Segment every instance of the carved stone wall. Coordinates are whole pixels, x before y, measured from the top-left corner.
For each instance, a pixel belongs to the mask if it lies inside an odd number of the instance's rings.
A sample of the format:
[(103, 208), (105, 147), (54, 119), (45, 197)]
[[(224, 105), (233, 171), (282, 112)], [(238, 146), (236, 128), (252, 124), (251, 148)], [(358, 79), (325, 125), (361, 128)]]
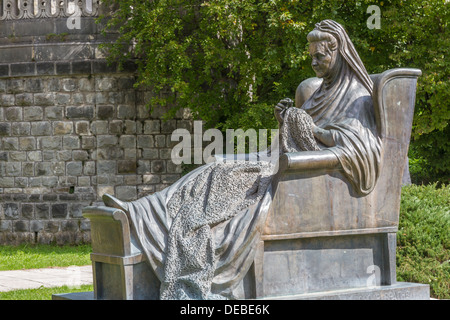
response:
[(145, 105), (151, 92), (134, 89), (135, 67), (131, 62), (120, 71), (117, 65), (107, 65), (100, 45), (115, 38), (115, 33), (101, 34), (102, 25), (95, 22), (95, 16), (108, 12), (95, 1), (79, 1), (81, 14), (74, 16), (73, 1), (0, 1), (0, 81), (0, 244), (39, 243), (77, 243), (90, 241), (90, 224), (80, 214), (84, 206), (100, 204), (102, 193), (108, 192), (124, 200), (132, 200), (163, 188), (180, 178), (181, 168), (170, 161), (171, 146), (170, 135), (176, 127), (191, 128), (191, 121), (181, 111), (174, 120), (160, 121), (163, 110), (157, 109), (151, 114)]

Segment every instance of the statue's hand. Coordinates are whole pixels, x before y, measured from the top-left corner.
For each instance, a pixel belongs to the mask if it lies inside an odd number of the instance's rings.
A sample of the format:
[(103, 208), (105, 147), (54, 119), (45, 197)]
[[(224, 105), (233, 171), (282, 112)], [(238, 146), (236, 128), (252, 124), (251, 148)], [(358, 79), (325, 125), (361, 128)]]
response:
[(287, 109), (292, 107), (293, 105), (293, 101), (291, 100), (292, 99), (287, 98), (280, 100), (280, 101), (275, 107), (275, 111), (274, 109), (275, 116), (280, 125), (283, 123), (284, 115), (284, 113)]

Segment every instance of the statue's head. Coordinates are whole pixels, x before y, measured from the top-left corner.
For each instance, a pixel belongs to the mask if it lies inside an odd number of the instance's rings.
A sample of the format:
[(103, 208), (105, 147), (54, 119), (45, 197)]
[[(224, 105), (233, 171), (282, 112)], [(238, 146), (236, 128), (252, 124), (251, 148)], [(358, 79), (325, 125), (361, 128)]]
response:
[(367, 89), (372, 95), (373, 83), (351, 41), (344, 28), (339, 23), (328, 19), (316, 24), (315, 29), (308, 34), (307, 38), (309, 42), (309, 52), (312, 58), (312, 66), (318, 78), (325, 78), (332, 76), (334, 72), (338, 72), (339, 67), (346, 63), (356, 75)]
[(309, 44), (309, 53), (311, 57), (312, 61), (311, 65), (316, 74), (316, 76), (320, 78), (327, 77), (332, 71), (334, 67), (338, 60), (339, 51), (338, 48), (338, 42), (334, 36), (329, 33), (320, 31), (315, 29), (309, 33), (307, 37)]

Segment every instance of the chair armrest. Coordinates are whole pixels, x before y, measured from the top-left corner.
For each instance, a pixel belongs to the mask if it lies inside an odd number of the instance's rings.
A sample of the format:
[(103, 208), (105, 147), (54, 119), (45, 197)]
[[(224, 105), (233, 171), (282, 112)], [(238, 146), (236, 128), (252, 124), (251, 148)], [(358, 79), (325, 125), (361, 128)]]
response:
[(125, 212), (119, 209), (103, 206), (95, 207), (89, 206), (91, 207), (85, 207), (82, 211), (83, 216), (89, 219), (91, 224), (91, 241), (93, 249), (93, 253), (98, 253), (119, 256), (128, 256), (132, 254), (132, 249), (130, 229), (128, 218)]

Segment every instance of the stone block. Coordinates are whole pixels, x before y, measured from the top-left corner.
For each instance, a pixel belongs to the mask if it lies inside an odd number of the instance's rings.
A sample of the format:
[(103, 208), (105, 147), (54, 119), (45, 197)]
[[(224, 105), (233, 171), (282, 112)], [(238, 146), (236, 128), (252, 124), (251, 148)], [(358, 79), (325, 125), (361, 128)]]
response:
[[(22, 162), (22, 172), (23, 176), (31, 177), (34, 176), (34, 162)], [(41, 183), (40, 179), (37, 185), (31, 185), (31, 180), (30, 182), (30, 186), (37, 186)]]
[(59, 231), (60, 229), (60, 221), (45, 221), (44, 226), (44, 230), (51, 233), (55, 233)]
[(71, 67), (70, 62), (57, 62), (55, 63), (56, 73), (59, 75), (65, 75), (70, 74), (71, 70)]
[(40, 149), (45, 150), (61, 150), (62, 146), (62, 137), (54, 136), (50, 137), (42, 137), (38, 138)]
[(81, 148), (84, 149), (94, 149), (96, 145), (96, 138), (92, 136), (82, 136), (81, 139)]
[(176, 128), (177, 130), (177, 121), (175, 120), (167, 120), (165, 121), (161, 121), (161, 133), (167, 133), (171, 134)]
[(157, 149), (151, 148), (153, 149), (143, 149), (142, 152), (142, 158), (145, 159), (154, 160), (152, 159), (157, 159), (159, 158), (159, 154), (158, 149)]
[(22, 218), (28, 219), (32, 219), (34, 216), (34, 205), (32, 204), (22, 204), (22, 211), (21, 209), (22, 214)]
[(61, 80), (61, 86), (62, 90), (68, 92), (72, 92), (76, 90), (77, 88), (77, 83), (75, 79), (69, 78), (70, 79), (65, 79)]
[(145, 174), (147, 175), (143, 175), (143, 183), (146, 184), (156, 184), (161, 182), (161, 177), (160, 175), (150, 174)]
[(30, 231), (33, 232), (38, 232), (43, 230), (44, 228), (44, 222), (39, 220), (34, 220), (30, 222)]
[(52, 169), (51, 162), (37, 162), (39, 163), (35, 163), (35, 172), (36, 176), (48, 176), (53, 175)]
[(22, 121), (23, 119), (23, 115), (22, 108), (20, 107), (8, 107), (4, 112), (5, 120), (10, 121)]
[(29, 232), (30, 226), (29, 221), (25, 220), (19, 220), (14, 222), (13, 227), (14, 232)]
[(119, 139), (119, 145), (124, 148), (134, 148), (136, 145), (136, 136), (132, 135), (122, 135)]
[(86, 175), (95, 175), (96, 173), (96, 162), (94, 161), (85, 161), (83, 167), (83, 173)]
[(67, 175), (76, 176), (80, 175), (82, 174), (83, 166), (81, 161), (75, 161), (71, 162), (68, 162), (66, 165), (66, 171)]
[(133, 120), (125, 120), (124, 123), (123, 130), (124, 134), (128, 134), (127, 135), (131, 134), (135, 134), (136, 132), (136, 122)]
[(123, 124), (121, 120), (111, 120), (109, 124), (109, 133), (112, 134), (118, 135), (122, 134), (123, 129), (122, 128)]
[(23, 119), (26, 121), (34, 121), (43, 120), (44, 113), (43, 108), (39, 107), (24, 107), (23, 113)]
[(49, 219), (50, 217), (50, 207), (48, 204), (42, 203), (37, 203), (35, 206), (35, 217), (38, 219)]
[(74, 105), (80, 105), (85, 104), (85, 97), (83, 93), (74, 93), (73, 92), (72, 101)]
[(53, 93), (35, 93), (34, 96), (34, 105), (37, 106), (53, 106), (55, 103), (55, 94)]
[(22, 171), (22, 163), (20, 162), (7, 162), (5, 166), (6, 170), (6, 176), (11, 177), (15, 176), (16, 177), (21, 175)]
[(30, 161), (42, 161), (42, 151), (31, 151), (27, 153), (27, 160)]
[(155, 147), (162, 148), (166, 146), (166, 136), (164, 135), (156, 135), (155, 138)]
[(87, 135), (90, 133), (89, 126), (90, 126), (88, 121), (77, 121), (75, 124), (75, 132), (79, 135)]
[(0, 176), (0, 188), (10, 188), (14, 187), (15, 183), (14, 182), (14, 177), (4, 177)]
[(7, 219), (11, 220), (15, 219), (18, 219), (20, 214), (19, 207), (18, 203), (5, 203), (3, 206), (3, 212), (6, 220)]
[(25, 88), (26, 80), (20, 79), (18, 78), (8, 79), (6, 90), (7, 93), (21, 93), (27, 91), (27, 92), (31, 92), (32, 91), (28, 90)]
[(17, 188), (24, 188), (28, 187), (28, 178), (26, 177), (16, 177), (15, 180), (15, 185), (13, 185)]
[(178, 174), (167, 174), (165, 175), (161, 175), (161, 182), (165, 184), (172, 184), (176, 182), (180, 177), (180, 175)]
[(93, 63), (93, 71), (95, 74), (104, 73), (115, 73), (117, 70), (117, 63), (113, 63), (109, 64), (107, 61), (101, 60), (94, 60)]
[(113, 195), (115, 194), (114, 187), (115, 186), (111, 186), (99, 185), (97, 188), (97, 194), (98, 198), (101, 198), (104, 194), (108, 194)]
[(106, 92), (96, 92), (95, 95), (95, 101), (97, 105), (102, 104), (108, 104), (109, 102), (109, 94)]
[(61, 161), (59, 162), (51, 162), (51, 169), (53, 173), (53, 175), (60, 176), (64, 175), (65, 173), (65, 163)]
[(75, 232), (73, 231), (78, 231), (79, 229), (78, 221), (71, 220), (61, 221), (61, 230), (64, 231), (70, 231)]
[(146, 120), (144, 123), (144, 134), (157, 134), (161, 132), (161, 129), (160, 120)]
[(56, 159), (56, 155), (55, 151), (49, 150), (44, 150), (43, 149), (42, 154), (43, 161), (55, 160)]
[(118, 108), (118, 115), (117, 113), (118, 118), (123, 119), (134, 119), (136, 115), (136, 111), (134, 105), (119, 105)]
[(151, 173), (164, 173), (165, 171), (165, 161), (161, 160), (154, 160), (152, 161), (151, 162)]
[(117, 187), (116, 188), (116, 196), (124, 201), (128, 201), (135, 200), (137, 197), (137, 187), (135, 186), (119, 186)]
[(35, 150), (36, 148), (36, 138), (32, 137), (20, 137), (19, 140), (19, 146), (20, 150)]
[(43, 80), (40, 78), (30, 78), (23, 80), (23, 84), (24, 92), (31, 93), (40, 93), (44, 91), (44, 87)]
[(114, 117), (114, 107), (111, 105), (98, 105), (97, 108), (97, 118), (101, 120), (104, 120), (109, 119)]
[(8, 220), (2, 220), (4, 219), (0, 220), (0, 233), (3, 232), (11, 232), (12, 230), (12, 225), (13, 225), (12, 221)]
[(55, 98), (55, 104), (59, 105), (66, 106), (71, 103), (71, 94), (67, 93), (56, 93)]
[(49, 176), (51, 177), (42, 177), (41, 181), (42, 185), (42, 186), (46, 187), (53, 188), (58, 186), (58, 177), (54, 176)]
[(75, 150), (72, 152), (72, 156), (73, 160), (80, 161), (85, 161), (89, 159), (89, 155), (87, 151), (83, 150)]
[(80, 78), (78, 83), (78, 87), (80, 91), (94, 91), (95, 86), (94, 85), (94, 79), (82, 78)]
[(0, 136), (9, 136), (11, 133), (11, 123), (3, 122), (1, 123), (0, 124)]
[(52, 204), (51, 207), (51, 213), (53, 218), (56, 219), (63, 219), (67, 218), (68, 214), (68, 205), (66, 204), (58, 203), (56, 204)]
[(155, 145), (154, 141), (154, 137), (150, 135), (138, 135), (137, 138), (137, 147), (140, 148), (153, 148)]
[(63, 107), (53, 106), (51, 107), (46, 107), (45, 110), (45, 118), (49, 120), (61, 120), (63, 119), (64, 109)]
[(18, 106), (32, 106), (33, 104), (33, 94), (29, 93), (19, 93), (21, 94), (16, 94), (15, 99), (15, 104)]
[(11, 76), (24, 76), (35, 75), (36, 73), (36, 64), (34, 63), (13, 63), (11, 64), (10, 65), (10, 70)]
[(116, 161), (110, 160), (100, 160), (98, 161), (97, 162), (97, 175), (115, 175), (116, 173)]
[(37, 75), (51, 75), (55, 74), (55, 66), (53, 62), (37, 62), (36, 65), (36, 69)]
[(64, 135), (71, 134), (73, 131), (73, 122), (67, 121), (57, 121), (53, 123), (53, 134), (56, 135)]
[(166, 163), (166, 168), (168, 173), (182, 173), (182, 166), (180, 165), (175, 164), (170, 160), (169, 159)]
[(97, 136), (97, 148), (104, 148), (118, 145), (118, 138), (117, 136), (109, 135), (101, 135)]
[(102, 78), (98, 77), (100, 78), (96, 78), (96, 90), (103, 91), (110, 91), (114, 88), (116, 87), (116, 82), (114, 78)]
[(87, 75), (91, 74), (92, 71), (91, 62), (90, 60), (86, 60), (82, 61), (73, 61), (72, 64), (72, 74), (87, 74)]
[(9, 64), (4, 64), (0, 65), (0, 77), (8, 77), (9, 75)]
[(192, 121), (188, 120), (177, 120), (177, 128), (181, 129), (185, 129), (189, 131), (190, 132), (192, 132), (192, 125), (193, 127)]
[(64, 136), (63, 139), (63, 148), (66, 149), (79, 149), (80, 147), (80, 140), (78, 136)]
[(31, 125), (31, 134), (34, 136), (50, 136), (52, 133), (51, 123), (48, 121), (40, 121), (38, 122), (32, 122)]
[(94, 116), (94, 107), (92, 106), (71, 106), (66, 108), (66, 117), (69, 119), (92, 119)]
[(119, 174), (134, 174), (136, 173), (137, 165), (136, 161), (130, 160), (119, 160), (117, 163), (117, 169)]
[(70, 161), (72, 158), (72, 151), (70, 150), (60, 150), (62, 151), (57, 151), (57, 160), (62, 161)]
[[(12, 131), (12, 135), (17, 136), (21, 136), (30, 135), (30, 130), (31, 126), (29, 122), (13, 122), (11, 126)], [(1, 134), (1, 125), (0, 123), (0, 136)]]
[(2, 137), (3, 146), (3, 150), (19, 150), (19, 142), (18, 138), (12, 137), (4, 137), (3, 139)]

